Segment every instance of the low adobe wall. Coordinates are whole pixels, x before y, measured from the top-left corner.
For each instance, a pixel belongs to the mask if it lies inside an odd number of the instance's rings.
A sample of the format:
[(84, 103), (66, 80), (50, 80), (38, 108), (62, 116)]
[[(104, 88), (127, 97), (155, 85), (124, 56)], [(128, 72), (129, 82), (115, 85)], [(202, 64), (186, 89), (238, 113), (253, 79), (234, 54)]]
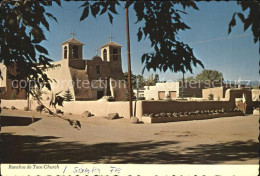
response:
[(168, 117), (156, 118), (146, 117), (142, 117), (142, 121), (145, 123), (161, 123), (174, 122), (185, 121), (198, 120), (215, 119), (213, 118), (228, 117), (238, 116), (242, 116), (245, 114), (242, 112), (225, 112), (227, 113), (223, 113), (207, 114), (199, 114), (190, 116), (174, 117)]
[(252, 100), (255, 101), (260, 101), (260, 89), (253, 89), (251, 90), (252, 94)]
[[(107, 116), (109, 112), (110, 113), (117, 113), (121, 116), (125, 118), (130, 118), (129, 113), (129, 103), (127, 102), (116, 102), (96, 101), (74, 101), (70, 102), (65, 102), (63, 103), (63, 107), (57, 105), (56, 107), (66, 113), (69, 113), (81, 115), (84, 111), (88, 111), (95, 115), (100, 116)], [(2, 100), (2, 102), (1, 107), (6, 106), (7, 108), (11, 108), (11, 106), (15, 106), (18, 109), (24, 110), (24, 107), (27, 107), (27, 100)], [(136, 116), (141, 117), (142, 115), (142, 111), (141, 102), (137, 102), (136, 105)], [(33, 110), (35, 110), (37, 106), (38, 106), (37, 101), (31, 101), (30, 103), (32, 111)], [(44, 105), (48, 106), (49, 108), (49, 101), (43, 101)], [(133, 102), (133, 111), (134, 113), (135, 106), (135, 102)]]
[[(227, 89), (225, 98), (226, 97), (225, 101), (180, 101), (182, 100), (176, 101), (138, 101), (137, 103), (133, 102), (133, 109), (136, 109), (136, 115), (139, 119), (141, 117), (146, 113), (159, 113), (166, 112), (164, 113), (185, 112), (189, 112), (199, 110), (219, 110), (223, 108), (229, 109), (233, 109), (236, 107), (235, 103), (236, 93), (241, 93), (245, 94), (246, 100), (247, 109), (247, 113), (253, 113), (253, 108), (256, 103), (252, 101), (251, 92), (246, 90), (236, 89)], [(119, 115), (129, 119), (129, 102), (121, 101), (112, 102), (100, 101), (73, 101), (71, 102), (64, 102), (64, 107), (57, 106), (58, 109), (60, 109), (66, 113), (81, 114), (85, 111), (89, 111), (95, 115), (100, 116), (105, 116), (109, 113), (119, 113)], [(5, 106), (9, 108), (12, 106), (14, 106), (19, 109), (24, 109), (27, 105), (27, 100), (2, 100), (2, 106)], [(31, 109), (35, 109), (38, 105), (36, 101), (32, 101), (31, 104)], [(42, 101), (47, 106), (49, 105), (49, 101)]]
[(164, 113), (183, 112), (189, 112), (199, 110), (213, 110), (225, 108), (228, 109), (234, 109), (235, 107), (235, 102), (225, 101), (143, 101), (142, 103), (142, 107), (143, 113), (159, 113), (166, 112)]
[[(183, 112), (189, 112), (199, 110), (213, 110), (225, 108), (228, 109), (234, 109), (236, 106), (235, 101), (237, 93), (238, 94), (244, 94), (245, 98), (246, 108), (246, 113), (247, 113), (251, 114), (255, 103), (252, 100), (252, 98), (251, 91), (245, 89), (241, 89), (236, 88), (232, 89), (228, 89), (225, 93), (225, 99), (222, 101), (214, 101), (210, 100), (204, 101), (180, 101), (182, 100), (176, 101), (143, 101), (142, 104), (142, 108), (143, 114), (148, 113), (159, 113), (166, 112), (164, 113)], [(217, 90), (221, 92), (222, 88), (218, 89), (214, 89), (212, 90)]]

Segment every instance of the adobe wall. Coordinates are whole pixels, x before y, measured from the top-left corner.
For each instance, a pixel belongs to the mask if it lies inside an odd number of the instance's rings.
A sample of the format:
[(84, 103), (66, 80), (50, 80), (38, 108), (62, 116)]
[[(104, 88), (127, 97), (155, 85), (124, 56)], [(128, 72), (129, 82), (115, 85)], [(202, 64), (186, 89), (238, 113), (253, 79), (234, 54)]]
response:
[[(87, 64), (86, 67), (86, 71), (89, 76), (89, 77), (91, 80), (96, 79), (104, 79), (111, 76), (110, 73), (110, 63), (108, 62), (102, 61), (102, 60), (99, 56), (95, 57), (91, 60), (87, 60), (86, 63)], [(97, 74), (96, 69), (96, 65), (100, 65), (100, 74)]]
[(110, 81), (110, 86), (111, 96), (113, 96), (114, 97), (116, 101), (122, 101), (126, 100), (126, 97), (127, 87), (124, 81), (120, 80), (115, 80), (111, 78)]
[(75, 93), (74, 92), (71, 74), (69, 69), (70, 68), (66, 66), (67, 62), (67, 60), (63, 60), (53, 63), (56, 64), (60, 64), (60, 67), (56, 67), (53, 69), (48, 70), (45, 72), (49, 78), (53, 80), (54, 81), (50, 82), (51, 86), (51, 91), (50, 91), (45, 87), (42, 89), (44, 93), (42, 96), (43, 100), (50, 99), (51, 99), (52, 95), (52, 93), (54, 94), (59, 92), (62, 91), (59, 95), (63, 95), (65, 91), (69, 89), (74, 98), (75, 97)]
[(253, 110), (254, 104), (252, 100), (252, 94), (250, 90), (235, 88), (231, 89), (228, 89), (225, 94), (225, 100), (231, 102), (235, 102), (235, 101), (237, 94), (242, 94), (245, 98), (246, 99), (242, 101), (246, 103), (246, 113), (251, 113), (249, 114), (253, 113)]
[[(182, 112), (186, 112), (200, 110), (213, 110), (225, 108), (228, 109), (233, 109), (236, 107), (235, 100), (237, 94), (244, 94), (245, 96), (245, 102), (247, 107), (246, 109), (246, 113), (252, 113), (252, 110), (255, 105), (255, 104), (252, 100), (252, 98), (251, 91), (243, 89), (233, 88), (235, 89), (228, 89), (226, 92), (225, 96), (226, 98), (224, 100), (220, 101), (206, 100), (208, 101), (180, 101), (182, 100), (174, 101), (143, 101), (142, 103), (142, 107), (143, 113), (159, 113), (166, 112), (164, 113)], [(214, 89), (216, 88), (212, 89), (217, 91), (216, 92), (220, 91), (222, 95), (222, 89)]]
[(260, 89), (253, 89), (251, 90), (252, 94), (252, 100), (255, 101), (260, 101)]
[[(247, 113), (251, 113), (251, 108), (258, 103), (252, 101), (251, 92), (247, 90), (235, 89), (228, 89), (226, 92), (226, 100), (222, 101), (179, 101), (137, 101), (136, 106), (136, 116), (140, 118), (145, 113), (159, 113), (163, 112), (167, 113), (180, 112), (187, 112), (199, 110), (213, 110), (225, 108), (228, 109), (233, 109), (236, 107), (235, 102), (236, 93), (241, 93), (245, 94), (246, 98), (247, 109)], [(71, 102), (64, 102), (64, 107), (57, 106), (58, 109), (60, 109), (66, 113), (71, 113), (81, 115), (85, 111), (89, 111), (95, 115), (100, 116), (105, 116), (109, 113), (119, 113), (119, 115), (129, 119), (129, 102), (125, 101), (110, 102), (102, 101), (73, 101)], [(27, 105), (27, 100), (2, 100), (2, 106), (5, 106), (9, 108), (12, 106), (14, 106), (19, 109), (24, 109)], [(32, 101), (31, 103), (31, 107), (34, 111), (38, 104), (36, 101)], [(48, 106), (50, 101), (43, 101), (44, 104)], [(133, 111), (135, 108), (135, 103), (133, 100)]]
[(219, 97), (220, 99), (225, 97), (225, 94), (226, 88), (222, 87), (214, 87), (216, 88), (212, 88), (202, 89), (202, 96), (204, 99), (208, 99), (209, 95), (212, 94), (214, 95), (214, 99), (217, 100)]
[(70, 73), (71, 77), (71, 79), (75, 84), (73, 85), (74, 95), (75, 100), (81, 100), (79, 101), (87, 100), (91, 100), (95, 97), (93, 97), (93, 92), (91, 90), (91, 82), (89, 80), (88, 75), (87, 75), (85, 70), (80, 70), (72, 68), (69, 68)]
[[(113, 102), (93, 101), (74, 101), (70, 102), (64, 102), (64, 107), (57, 106), (57, 109), (60, 109), (66, 113), (70, 113), (80, 115), (85, 111), (88, 111), (92, 113), (97, 116), (107, 116), (109, 112), (110, 113), (117, 113), (121, 116), (125, 118), (130, 118), (129, 113), (129, 102), (121, 102), (123, 101), (117, 102)], [(11, 106), (15, 106), (18, 109), (24, 110), (24, 107), (27, 107), (27, 100), (2, 100), (2, 107), (5, 106), (9, 108), (11, 108)], [(139, 117), (143, 116), (142, 115), (142, 105), (141, 107), (142, 102), (138, 101), (136, 105), (136, 115)], [(31, 110), (35, 110), (37, 106), (38, 106), (37, 101), (32, 101), (30, 102), (31, 106)], [(48, 107), (49, 107), (49, 101), (43, 101), (44, 104)], [(135, 102), (133, 102), (133, 111), (134, 113), (135, 106)]]
[(142, 107), (143, 113), (159, 113), (163, 112), (167, 113), (180, 112), (189, 112), (199, 110), (214, 110), (219, 109), (219, 110), (223, 108), (230, 109), (234, 109), (235, 107), (235, 102), (223, 101), (143, 101), (142, 103)]
[[(7, 79), (6, 83), (6, 87), (0, 87), (1, 92), (0, 93), (0, 99), (7, 99), (11, 100), (12, 99), (13, 91), (15, 91), (12, 87), (12, 81), (11, 79)], [(27, 98), (27, 94), (25, 90), (26, 89), (19, 89), (19, 90), (16, 94), (16, 96), (15, 94), (16, 99), (25, 99)]]
[(194, 88), (188, 87), (184, 89), (185, 91), (186, 98), (187, 97), (197, 97), (201, 98), (202, 96), (202, 88), (196, 88), (198, 87)]
[[(121, 56), (121, 48), (110, 47), (109, 49), (110, 51), (109, 50), (110, 56), (110, 73), (112, 78), (115, 79), (123, 79), (122, 63)], [(113, 59), (113, 49), (117, 49), (118, 55), (118, 59), (116, 60)]]
[[(14, 92), (14, 90), (12, 86), (12, 80), (10, 79), (8, 79), (7, 71), (8, 71), (5, 65), (1, 63), (0, 64), (1, 75), (0, 82), (0, 99), (12, 99), (12, 96)], [(16, 99), (25, 99), (27, 98), (27, 94), (25, 90), (20, 88), (16, 95), (15, 94)], [(18, 85), (16, 86), (19, 86), (19, 84), (17, 81)]]
[(86, 66), (85, 61), (86, 60), (78, 59), (70, 59), (69, 62), (69, 67), (71, 67), (77, 69), (84, 70), (85, 68), (85, 64)]

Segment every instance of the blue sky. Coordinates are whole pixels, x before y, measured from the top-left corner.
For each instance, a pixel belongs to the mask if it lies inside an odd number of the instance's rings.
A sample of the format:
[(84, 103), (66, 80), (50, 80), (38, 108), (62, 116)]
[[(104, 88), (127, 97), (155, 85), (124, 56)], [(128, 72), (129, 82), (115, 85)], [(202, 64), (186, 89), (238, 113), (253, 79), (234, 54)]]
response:
[[(183, 19), (192, 29), (180, 33), (179, 38), (190, 45), (194, 50), (195, 56), (202, 61), (206, 69), (214, 69), (222, 72), (225, 80), (234, 80), (238, 79), (247, 80), (259, 80), (258, 70), (259, 72), (259, 61), (258, 44), (254, 44), (251, 30), (243, 31), (243, 26), (238, 18), (237, 25), (233, 29), (230, 35), (228, 35), (228, 25), (235, 11), (242, 11), (235, 1), (229, 2), (196, 2), (200, 10), (186, 9), (189, 15), (182, 15)], [(71, 37), (70, 33), (73, 29), (76, 34), (75, 38), (84, 43), (83, 55), (84, 59), (90, 59), (96, 55), (96, 48), (100, 47), (104, 44), (109, 41), (109, 35), (112, 34), (114, 41), (122, 45), (122, 63), (123, 71), (127, 71), (126, 39), (125, 18), (125, 12), (123, 7), (117, 9), (119, 14), (115, 16), (113, 24), (110, 24), (107, 14), (95, 18), (90, 15), (88, 18), (81, 22), (79, 21), (83, 8), (78, 8), (83, 2), (63, 2), (62, 7), (54, 6), (48, 9), (58, 19), (58, 23), (50, 20), (50, 32), (45, 32), (47, 40), (43, 44), (48, 50), (51, 58), (55, 61), (61, 60), (61, 44)], [(144, 52), (152, 51), (148, 40), (137, 41), (137, 37), (138, 27), (142, 24), (135, 24), (136, 18), (134, 10), (129, 8), (130, 31), (132, 70), (133, 74), (142, 74), (143, 66), (141, 62), (141, 57)], [(166, 73), (157, 71), (161, 80), (175, 80), (182, 77), (182, 73), (174, 73), (167, 71)], [(188, 73), (184, 76), (195, 76), (203, 70), (201, 67), (194, 67), (193, 75)], [(144, 71), (144, 77), (147, 77), (154, 72)]]

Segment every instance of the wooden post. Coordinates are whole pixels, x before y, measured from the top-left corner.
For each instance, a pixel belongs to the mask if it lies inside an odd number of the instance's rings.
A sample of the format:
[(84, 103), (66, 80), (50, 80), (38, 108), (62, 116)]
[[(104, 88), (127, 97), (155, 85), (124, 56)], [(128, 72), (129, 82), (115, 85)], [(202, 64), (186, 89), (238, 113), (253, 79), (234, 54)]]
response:
[(131, 63), (130, 48), (130, 44), (129, 27), (129, 22), (128, 11), (128, 7), (126, 7), (126, 30), (127, 46), (127, 50), (128, 66), (128, 86), (129, 102), (129, 112), (130, 118), (131, 118), (133, 114), (132, 113), (132, 90), (131, 73)]

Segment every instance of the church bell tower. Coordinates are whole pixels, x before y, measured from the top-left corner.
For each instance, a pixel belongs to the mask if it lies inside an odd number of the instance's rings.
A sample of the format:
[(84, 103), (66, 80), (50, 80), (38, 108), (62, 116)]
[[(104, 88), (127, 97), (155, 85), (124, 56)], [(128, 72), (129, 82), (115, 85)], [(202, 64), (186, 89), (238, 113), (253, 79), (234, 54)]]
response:
[(85, 45), (74, 38), (75, 33), (74, 32), (70, 33), (72, 34), (72, 38), (71, 38), (63, 43), (62, 44), (62, 60), (68, 60), (68, 62), (74, 60), (80, 60), (78, 59), (82, 60), (83, 57), (82, 54), (83, 45)]
[(112, 41), (112, 37), (110, 34), (110, 41), (101, 47), (101, 55), (102, 61), (110, 62), (110, 70), (111, 74), (115, 74), (122, 73), (122, 69), (121, 52), (121, 48), (122, 46)]

